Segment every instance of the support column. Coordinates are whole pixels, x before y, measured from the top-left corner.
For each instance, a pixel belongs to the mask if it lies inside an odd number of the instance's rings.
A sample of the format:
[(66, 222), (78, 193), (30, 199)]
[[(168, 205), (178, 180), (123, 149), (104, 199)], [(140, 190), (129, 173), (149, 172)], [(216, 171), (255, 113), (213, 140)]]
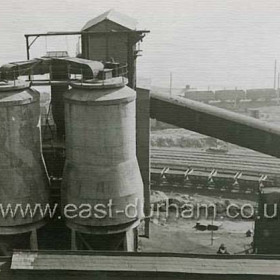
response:
[(38, 250), (38, 242), (37, 235), (37, 231), (36, 229), (31, 231), (30, 240), (30, 249), (36, 251)]
[(145, 220), (145, 237), (149, 238), (149, 229), (150, 217), (149, 219), (150, 211), (150, 89), (138, 88), (136, 90), (137, 94), (136, 107), (136, 127), (137, 157), (140, 170), (144, 186), (144, 208)]
[(124, 246), (124, 251), (130, 252), (134, 252), (135, 250), (136, 245), (135, 242), (135, 233), (134, 229), (128, 229), (130, 230), (126, 231), (125, 235)]
[[(68, 85), (52, 85), (51, 88), (51, 96), (52, 112), (57, 131), (57, 137), (59, 140), (63, 140), (65, 135), (65, 127), (64, 106), (63, 95), (68, 89)], [(51, 79), (55, 81), (67, 81), (68, 79), (68, 69), (67, 64), (61, 61), (53, 61), (52, 64), (52, 74), (51, 72), (52, 77)]]
[(77, 250), (77, 246), (76, 231), (72, 229), (71, 229), (71, 250)]

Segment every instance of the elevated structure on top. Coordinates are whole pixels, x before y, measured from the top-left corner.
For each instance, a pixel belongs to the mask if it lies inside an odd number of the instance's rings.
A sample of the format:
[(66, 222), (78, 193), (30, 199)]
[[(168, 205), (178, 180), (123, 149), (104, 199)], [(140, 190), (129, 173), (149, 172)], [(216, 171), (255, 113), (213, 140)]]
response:
[[(26, 40), (27, 58), (29, 61), (30, 57), (30, 51), (31, 47), (39, 37), (54, 36), (60, 36), (81, 35), (82, 49), (81, 57), (85, 59), (100, 61), (105, 63), (110, 61), (116, 68), (120, 62), (122, 64), (127, 64), (128, 84), (131, 88), (135, 89), (136, 85), (136, 59), (141, 51), (136, 46), (137, 43), (142, 40), (149, 31), (145, 30), (136, 30), (137, 21), (129, 17), (114, 10), (110, 10), (88, 21), (82, 29), (81, 31), (58, 32), (54, 32), (30, 34), (25, 35)], [(29, 41), (32, 37), (33, 41)]]
[[(128, 74), (129, 86), (134, 89), (136, 85), (136, 59), (139, 54), (140, 50), (136, 48), (136, 43), (143, 39), (145, 35), (144, 31), (137, 32), (136, 28), (137, 26), (137, 21), (114, 10), (110, 10), (87, 22), (85, 26), (82, 29), (82, 56), (87, 59), (102, 61), (109, 61), (112, 59), (118, 62), (112, 62), (113, 64), (120, 63), (128, 65)], [(105, 32), (105, 36), (100, 36), (99, 32)]]

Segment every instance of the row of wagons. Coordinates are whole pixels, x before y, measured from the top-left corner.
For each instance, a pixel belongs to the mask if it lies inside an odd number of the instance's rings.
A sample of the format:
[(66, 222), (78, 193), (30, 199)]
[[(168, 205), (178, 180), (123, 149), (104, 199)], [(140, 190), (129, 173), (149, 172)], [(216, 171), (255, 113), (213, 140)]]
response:
[(254, 101), (263, 100), (267, 101), (277, 97), (277, 92), (275, 89), (271, 89), (267, 88), (269, 89), (259, 89), (237, 90), (224, 90), (210, 91), (212, 90), (206, 91), (196, 91), (186, 90), (184, 93), (184, 97), (192, 100), (205, 102), (216, 101), (232, 101), (249, 100)]

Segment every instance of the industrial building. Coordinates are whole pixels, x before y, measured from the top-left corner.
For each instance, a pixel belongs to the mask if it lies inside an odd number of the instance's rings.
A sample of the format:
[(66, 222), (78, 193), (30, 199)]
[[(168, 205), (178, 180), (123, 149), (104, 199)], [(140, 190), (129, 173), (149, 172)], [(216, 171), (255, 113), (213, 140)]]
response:
[[(256, 232), (254, 243), (254, 254), (249, 256), (229, 256), (151, 253), (137, 253), (140, 225), (144, 228), (142, 236), (149, 238), (150, 188), (150, 118), (217, 138), (279, 158), (280, 127), (255, 119), (187, 99), (156, 93), (151, 93), (149, 89), (137, 87), (136, 62), (140, 50), (138, 44), (149, 31), (136, 29), (136, 21), (111, 9), (86, 23), (81, 31), (26, 34), (27, 61), (13, 62), (0, 67), (0, 143), (3, 148), (0, 152), (0, 204), (8, 206), (27, 205), (33, 209), (39, 206), (57, 207), (53, 217), (38, 212), (30, 218), (22, 218), (20, 210), (15, 217), (0, 220), (0, 279), (34, 279), (41, 278), (70, 279), (98, 277), (102, 279), (131, 279), (155, 278), (166, 279), (174, 278), (183, 279), (215, 279), (228, 279), (280, 279), (279, 220), (268, 221), (263, 217), (256, 221)], [(40, 58), (30, 59), (30, 48), (37, 38), (45, 36), (62, 36), (81, 35), (82, 53), (77, 57), (70, 57), (64, 52), (50, 53)], [(52, 137), (46, 139), (42, 138), (40, 118), (40, 94), (32, 86), (49, 85), (51, 89), (51, 108), (54, 126), (46, 123)], [(261, 206), (266, 202), (279, 204), (279, 191), (269, 187), (258, 190)], [(35, 79), (36, 75), (47, 75), (45, 80)], [(262, 241), (268, 236), (272, 237), (269, 242)]]

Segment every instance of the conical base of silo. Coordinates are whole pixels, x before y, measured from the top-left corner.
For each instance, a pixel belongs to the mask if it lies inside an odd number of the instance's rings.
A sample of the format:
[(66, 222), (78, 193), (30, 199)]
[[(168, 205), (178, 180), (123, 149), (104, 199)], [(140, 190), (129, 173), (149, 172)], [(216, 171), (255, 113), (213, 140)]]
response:
[(10, 235), (23, 234), (29, 232), (33, 232), (31, 231), (36, 230), (44, 226), (47, 222), (46, 218), (42, 220), (40, 220), (34, 223), (20, 225), (12, 226), (4, 226), (6, 227), (0, 226), (0, 237), (3, 236)]
[(137, 220), (127, 223), (117, 225), (113, 226), (87, 226), (72, 222), (71, 220), (66, 220), (66, 224), (68, 228), (75, 230), (75, 231), (87, 234), (100, 235), (115, 234), (125, 232), (132, 228), (135, 228), (139, 226), (140, 222), (141, 221), (137, 219)]

